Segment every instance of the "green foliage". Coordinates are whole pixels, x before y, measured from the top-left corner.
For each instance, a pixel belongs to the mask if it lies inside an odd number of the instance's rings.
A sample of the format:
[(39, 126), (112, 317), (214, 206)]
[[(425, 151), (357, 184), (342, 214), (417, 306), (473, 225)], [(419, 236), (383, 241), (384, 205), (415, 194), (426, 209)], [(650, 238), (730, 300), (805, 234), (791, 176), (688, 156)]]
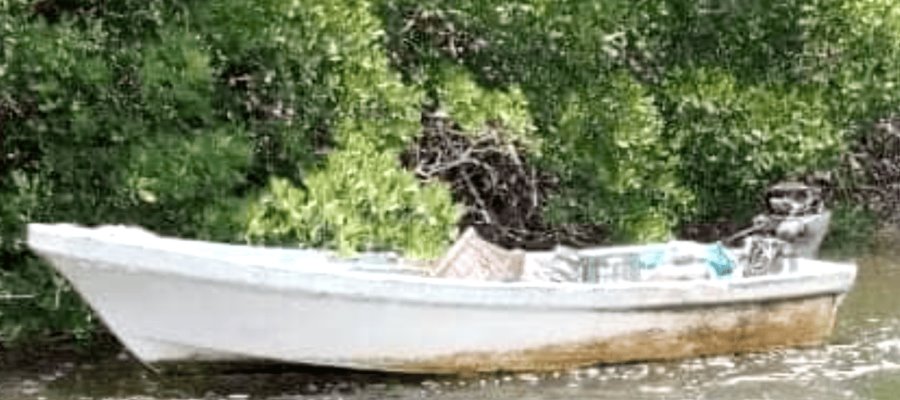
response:
[(878, 220), (876, 215), (859, 206), (845, 203), (840, 205), (833, 211), (831, 227), (822, 245), (821, 254), (823, 258), (842, 259), (858, 257), (868, 253), (875, 246), (875, 236), (878, 225)]
[[(847, 25), (862, 26), (860, 14), (881, 22), (889, 19), (889, 2), (847, 0), (838, 2), (807, 0), (748, 2), (702, 2), (679, 0), (628, 2), (610, 0), (597, 2), (561, 1), (432, 1), (424, 2), (389, 1), (383, 10), (395, 36), (389, 35), (393, 58), (411, 81), (437, 80), (436, 87), (447, 86), (458, 75), (441, 74), (441, 65), (450, 62), (465, 65), (480, 86), (520, 88), (534, 120), (544, 163), (561, 178), (561, 187), (548, 212), (556, 222), (604, 221), (614, 226), (623, 239), (660, 239), (676, 223), (752, 214), (760, 188), (787, 175), (829, 165), (843, 145), (844, 133), (856, 117), (846, 118), (843, 92), (835, 93), (833, 88), (855, 87), (834, 73), (861, 74), (872, 83), (888, 78), (884, 89), (870, 90), (874, 83), (859, 90), (883, 99), (882, 91), (892, 89), (888, 59), (900, 59), (888, 50), (883, 62), (869, 63), (862, 54), (900, 42), (871, 33), (889, 22), (870, 24), (855, 34)], [(829, 62), (809, 56), (820, 47), (849, 43), (878, 43), (854, 48), (848, 65), (875, 66), (865, 70), (844, 67), (824, 68)], [(886, 108), (861, 104), (872, 101), (850, 99), (856, 105), (885, 112)], [(822, 71), (826, 79), (814, 78), (812, 71)]]
[(817, 0), (704, 1), (684, 0), (644, 0), (630, 9), (630, 22), (616, 44), (622, 55), (645, 68), (656, 69), (658, 73), (664, 74), (674, 69), (715, 68), (735, 73), (738, 81), (755, 83), (790, 78), (798, 55), (802, 50), (809, 23), (819, 18)]
[[(420, 190), (417, 181), (399, 166), (398, 154), (417, 132), (423, 95), (419, 88), (404, 84), (389, 64), (383, 48), (381, 22), (363, 0), (297, 1), (293, 2), (228, 0), (186, 4), (171, 1), (51, 2), (36, 8), (28, 1), (0, 0), (0, 222), (0, 257), (4, 291), (35, 296), (13, 304), (24, 312), (0, 311), (0, 340), (60, 330), (81, 334), (91, 329), (89, 316), (58, 278), (24, 249), (24, 227), (28, 222), (41, 221), (92, 224), (134, 223), (165, 234), (223, 241), (244, 241), (252, 224), (251, 213), (269, 181), (290, 182), (310, 203), (362, 208), (348, 225), (332, 214), (312, 216), (292, 229), (315, 245), (389, 248), (422, 256), (436, 254), (447, 242), (457, 219), (447, 188), (433, 184)], [(371, 183), (388, 192), (367, 204), (341, 204), (357, 188)], [(321, 240), (310, 232), (316, 220), (336, 240)], [(386, 227), (414, 217), (407, 231), (392, 231)], [(360, 166), (356, 173), (344, 173), (343, 166)], [(376, 179), (363, 173), (373, 169), (382, 173)], [(322, 159), (334, 147), (335, 161)], [(397, 204), (414, 209), (403, 212), (393, 209)]]
[[(242, 184), (245, 178), (242, 174), (249, 160), (248, 153), (249, 145), (244, 135), (236, 134), (226, 128), (221, 131), (211, 132), (193, 137), (162, 136), (148, 138), (147, 142), (134, 146), (125, 170), (127, 186), (136, 201), (151, 204), (161, 202), (181, 202), (189, 200), (197, 200), (204, 201), (221, 194), (224, 188), (232, 188)], [(188, 192), (182, 188), (192, 188)]]
[(719, 216), (734, 216), (751, 209), (761, 190), (767, 185), (790, 174), (800, 174), (827, 166), (843, 147), (842, 131), (834, 127), (829, 118), (829, 110), (817, 91), (805, 91), (803, 87), (759, 86), (740, 85), (730, 74), (713, 70), (699, 70), (676, 76), (667, 88), (668, 111), (671, 115), (668, 135), (680, 154), (682, 163), (678, 167), (681, 181), (697, 195), (696, 213), (701, 219)]
[(270, 173), (298, 180), (319, 161), (314, 154), (323, 148), (329, 148), (348, 140), (332, 134), (335, 121), (358, 121), (381, 126), (369, 140), (379, 141), (379, 147), (392, 148), (402, 146), (417, 133), (421, 95), (417, 88), (404, 85), (396, 72), (390, 70), (381, 42), (383, 35), (380, 21), (370, 12), (370, 1), (353, 0), (305, 1), (274, 1), (217, 0), (197, 4), (192, 11), (212, 49), (214, 67), (220, 71), (220, 100), (228, 118), (247, 121), (258, 145), (256, 149), (260, 183), (266, 182)]
[[(364, 140), (373, 144), (377, 149), (398, 151), (404, 148), (418, 132), (424, 95), (420, 88), (405, 85), (398, 74), (390, 69), (388, 61), (380, 45), (376, 32), (372, 32), (368, 47), (348, 59), (342, 68), (338, 77), (342, 90), (338, 106), (339, 120), (356, 125), (356, 129), (338, 129), (334, 136), (338, 145), (347, 146), (358, 140)], [(344, 135), (343, 133), (363, 135), (361, 137)]]
[(250, 161), (250, 144), (246, 134), (239, 129), (222, 125), (218, 130), (185, 137), (167, 135), (151, 136), (130, 149), (128, 159), (121, 167), (123, 187), (128, 196), (128, 215), (122, 215), (120, 219), (143, 225), (162, 233), (199, 237), (207, 239), (232, 240), (240, 236), (235, 231), (223, 237), (210, 233), (210, 230), (221, 230), (221, 219), (209, 220), (211, 214), (216, 214), (217, 210), (232, 211), (233, 204), (229, 204), (230, 199), (246, 184), (246, 174)]
[(227, 120), (249, 124), (248, 130), (255, 140), (254, 179), (263, 185), (270, 173), (296, 180), (301, 180), (305, 170), (312, 167), (316, 160), (313, 155), (316, 146), (328, 144), (327, 131), (334, 113), (339, 87), (333, 81), (333, 71), (338, 60), (326, 52), (330, 41), (336, 49), (334, 32), (326, 32), (324, 6), (305, 8), (307, 2), (216, 0), (192, 4), (191, 13), (196, 28), (210, 47), (211, 66), (216, 72), (217, 94), (214, 103)]
[(588, 223), (602, 221), (615, 227), (622, 240), (652, 241), (665, 239), (677, 221), (678, 212), (690, 198), (690, 193), (682, 189), (674, 171), (679, 164), (678, 156), (663, 137), (663, 121), (651, 97), (643, 87), (625, 73), (614, 73), (603, 80), (587, 86), (583, 92), (573, 93), (563, 105), (564, 110), (556, 128), (555, 135), (548, 137), (546, 152), (561, 179), (564, 189), (558, 195), (550, 211), (556, 221)]
[(213, 105), (211, 101), (214, 81), (214, 72), (211, 67), (209, 50), (189, 31), (167, 31), (160, 34), (166, 39), (149, 45), (144, 49), (143, 58), (137, 77), (141, 85), (139, 89), (145, 110), (153, 114), (148, 116), (150, 120), (157, 122), (166, 129), (180, 128), (186, 130), (207, 125), (214, 116)]
[[(617, 1), (592, 2), (574, 1), (550, 2), (538, 0), (521, 2), (495, 1), (434, 1), (413, 4), (390, 2), (387, 20), (396, 26), (402, 36), (390, 39), (399, 64), (409, 78), (434, 87), (440, 104), (452, 118), (469, 131), (493, 115), (505, 115), (512, 121), (530, 122), (529, 139), (532, 155), (560, 178), (560, 188), (547, 211), (551, 220), (558, 223), (609, 223), (622, 241), (664, 239), (678, 220), (678, 210), (691, 196), (681, 188), (672, 168), (677, 159), (663, 138), (663, 121), (654, 102), (654, 94), (621, 67), (624, 54), (621, 47), (627, 30), (635, 19), (631, 2)], [(417, 19), (403, 26), (396, 15), (417, 15)], [(464, 64), (471, 73), (461, 73), (452, 63)], [(502, 98), (492, 97), (487, 90), (506, 96)]]
[[(366, 141), (358, 141), (329, 156), (326, 167), (305, 179), (306, 190), (300, 189), (283, 180), (273, 180), (267, 191), (253, 209), (247, 234), (251, 241), (257, 242), (334, 248), (345, 254), (357, 251), (404, 249), (406, 256), (416, 258), (432, 258), (438, 256), (454, 237), (456, 221), (459, 213), (447, 190), (437, 183), (421, 185), (411, 173), (401, 169), (396, 153), (379, 151)], [(356, 133), (363, 137), (367, 133)]]
[(808, 21), (808, 39), (805, 44), (800, 71), (811, 80), (820, 83), (830, 90), (826, 98), (830, 103), (837, 119), (845, 124), (859, 124), (897, 113), (900, 109), (900, 4), (890, 0), (842, 0), (817, 3), (815, 16)]
[(530, 116), (528, 101), (523, 93), (518, 87), (514, 86), (505, 91), (484, 89), (477, 84), (467, 71), (459, 67), (447, 66), (436, 73), (435, 79), (437, 103), (466, 132), (477, 134), (489, 127), (501, 129), (509, 138), (525, 144), (531, 149), (538, 150), (540, 145), (534, 133), (535, 128)]
[(436, 185), (421, 188), (413, 176), (400, 168), (398, 155), (418, 131), (423, 94), (418, 88), (405, 85), (397, 72), (392, 71), (381, 44), (382, 34), (380, 21), (369, 11), (369, 1), (333, 1), (302, 5), (300, 1), (283, 14), (295, 16), (287, 27), (296, 27), (298, 23), (311, 25), (296, 33), (306, 35), (313, 31), (321, 41), (319, 49), (305, 50), (322, 59), (321, 69), (332, 106), (329, 125), (338, 127), (332, 132), (332, 140), (337, 149), (329, 156), (321, 170), (310, 171), (303, 179), (303, 190), (283, 180), (273, 180), (252, 209), (246, 236), (254, 241), (334, 248), (346, 253), (358, 250), (389, 249), (400, 250), (412, 257), (436, 256), (449, 242), (458, 217), (446, 188)]
[(40, 209), (42, 199), (48, 196), (46, 184), (35, 177), (30, 176), (18, 171), (3, 178), (0, 194), (0, 221), (4, 222), (0, 226), (0, 255), (19, 254), (25, 250), (24, 233), (24, 226), (33, 219)]
[(12, 260), (7, 258), (3, 261), (15, 261), (18, 267), (13, 271), (0, 269), (0, 342), (15, 343), (64, 332), (76, 338), (83, 339), (89, 338), (93, 332), (94, 318), (75, 292), (60, 276), (50, 273), (48, 266), (31, 257)]

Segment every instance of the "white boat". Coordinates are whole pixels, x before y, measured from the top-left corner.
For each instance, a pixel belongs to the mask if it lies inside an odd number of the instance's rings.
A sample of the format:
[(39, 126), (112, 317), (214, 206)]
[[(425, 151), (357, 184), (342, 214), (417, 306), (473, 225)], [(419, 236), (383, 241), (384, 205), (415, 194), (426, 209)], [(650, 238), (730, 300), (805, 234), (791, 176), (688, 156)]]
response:
[[(337, 261), (325, 252), (221, 244), (166, 238), (131, 228), (84, 228), (79, 226), (31, 224), (28, 228), (28, 245), (66, 277), (108, 327), (137, 358), (150, 365), (189, 361), (205, 362), (268, 361), (370, 370), (422, 373), (464, 373), (486, 371), (537, 371), (598, 364), (760, 351), (778, 347), (819, 345), (828, 338), (834, 324), (837, 307), (854, 282), (856, 266), (801, 258), (794, 272), (748, 278), (595, 284), (538, 282), (490, 282), (430, 277), (421, 269), (403, 267), (386, 258)], [(581, 251), (582, 255), (594, 257), (636, 253), (644, 247), (617, 247)], [(547, 253), (528, 253), (527, 257), (544, 257)]]

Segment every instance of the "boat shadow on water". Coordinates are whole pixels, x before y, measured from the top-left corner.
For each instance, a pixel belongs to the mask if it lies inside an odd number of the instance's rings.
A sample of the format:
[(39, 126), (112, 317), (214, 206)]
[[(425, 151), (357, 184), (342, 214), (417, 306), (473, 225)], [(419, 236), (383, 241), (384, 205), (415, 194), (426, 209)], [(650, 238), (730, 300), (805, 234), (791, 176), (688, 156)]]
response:
[(427, 374), (404, 374), (362, 371), (348, 369), (261, 361), (245, 362), (217, 362), (165, 363), (148, 367), (132, 356), (110, 334), (101, 334), (101, 338), (87, 348), (74, 343), (51, 343), (35, 347), (8, 350), (0, 354), (0, 398), (7, 400), (42, 398), (48, 399), (89, 398), (192, 398), (227, 398), (231, 399), (287, 397), (350, 395), (388, 390), (395, 387), (419, 387), (428, 382), (436, 381), (439, 377)]

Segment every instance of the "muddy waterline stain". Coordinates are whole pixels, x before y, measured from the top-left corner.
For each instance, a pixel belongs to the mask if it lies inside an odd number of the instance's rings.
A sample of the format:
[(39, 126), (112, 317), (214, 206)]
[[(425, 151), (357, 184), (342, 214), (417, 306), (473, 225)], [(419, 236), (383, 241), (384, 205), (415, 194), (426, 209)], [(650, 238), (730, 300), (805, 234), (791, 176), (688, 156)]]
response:
[(793, 349), (739, 356), (702, 358), (677, 361), (583, 368), (537, 374), (479, 375), (461, 378), (389, 375), (318, 369), (285, 369), (263, 373), (234, 371), (212, 374), (187, 373), (159, 375), (145, 369), (128, 357), (113, 351), (90, 356), (62, 352), (0, 363), (0, 399), (9, 400), (113, 399), (118, 400), (255, 399), (278, 400), (303, 399), (468, 399), (477, 398), (543, 400), (554, 399), (645, 399), (652, 400), (693, 399), (865, 399), (884, 400), (900, 398), (900, 297), (895, 295), (900, 289), (900, 235), (895, 235), (859, 261), (860, 270), (856, 286), (841, 308), (835, 332), (828, 345), (809, 349)]

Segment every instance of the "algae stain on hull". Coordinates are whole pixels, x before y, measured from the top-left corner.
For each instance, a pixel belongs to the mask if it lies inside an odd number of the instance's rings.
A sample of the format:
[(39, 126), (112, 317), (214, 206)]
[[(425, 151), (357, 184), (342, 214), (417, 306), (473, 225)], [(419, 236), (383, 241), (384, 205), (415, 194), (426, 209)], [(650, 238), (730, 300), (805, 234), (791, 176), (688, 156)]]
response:
[(388, 371), (415, 373), (460, 374), (490, 372), (522, 372), (551, 371), (593, 365), (676, 359), (703, 356), (758, 352), (787, 347), (807, 347), (823, 344), (833, 329), (839, 296), (823, 295), (809, 298), (783, 300), (761, 303), (716, 306), (708, 309), (696, 309), (661, 312), (671, 314), (680, 324), (669, 329), (655, 329), (562, 344), (556, 344), (513, 351), (459, 353), (411, 361), (396, 360), (364, 361), (370, 365), (379, 365)]

